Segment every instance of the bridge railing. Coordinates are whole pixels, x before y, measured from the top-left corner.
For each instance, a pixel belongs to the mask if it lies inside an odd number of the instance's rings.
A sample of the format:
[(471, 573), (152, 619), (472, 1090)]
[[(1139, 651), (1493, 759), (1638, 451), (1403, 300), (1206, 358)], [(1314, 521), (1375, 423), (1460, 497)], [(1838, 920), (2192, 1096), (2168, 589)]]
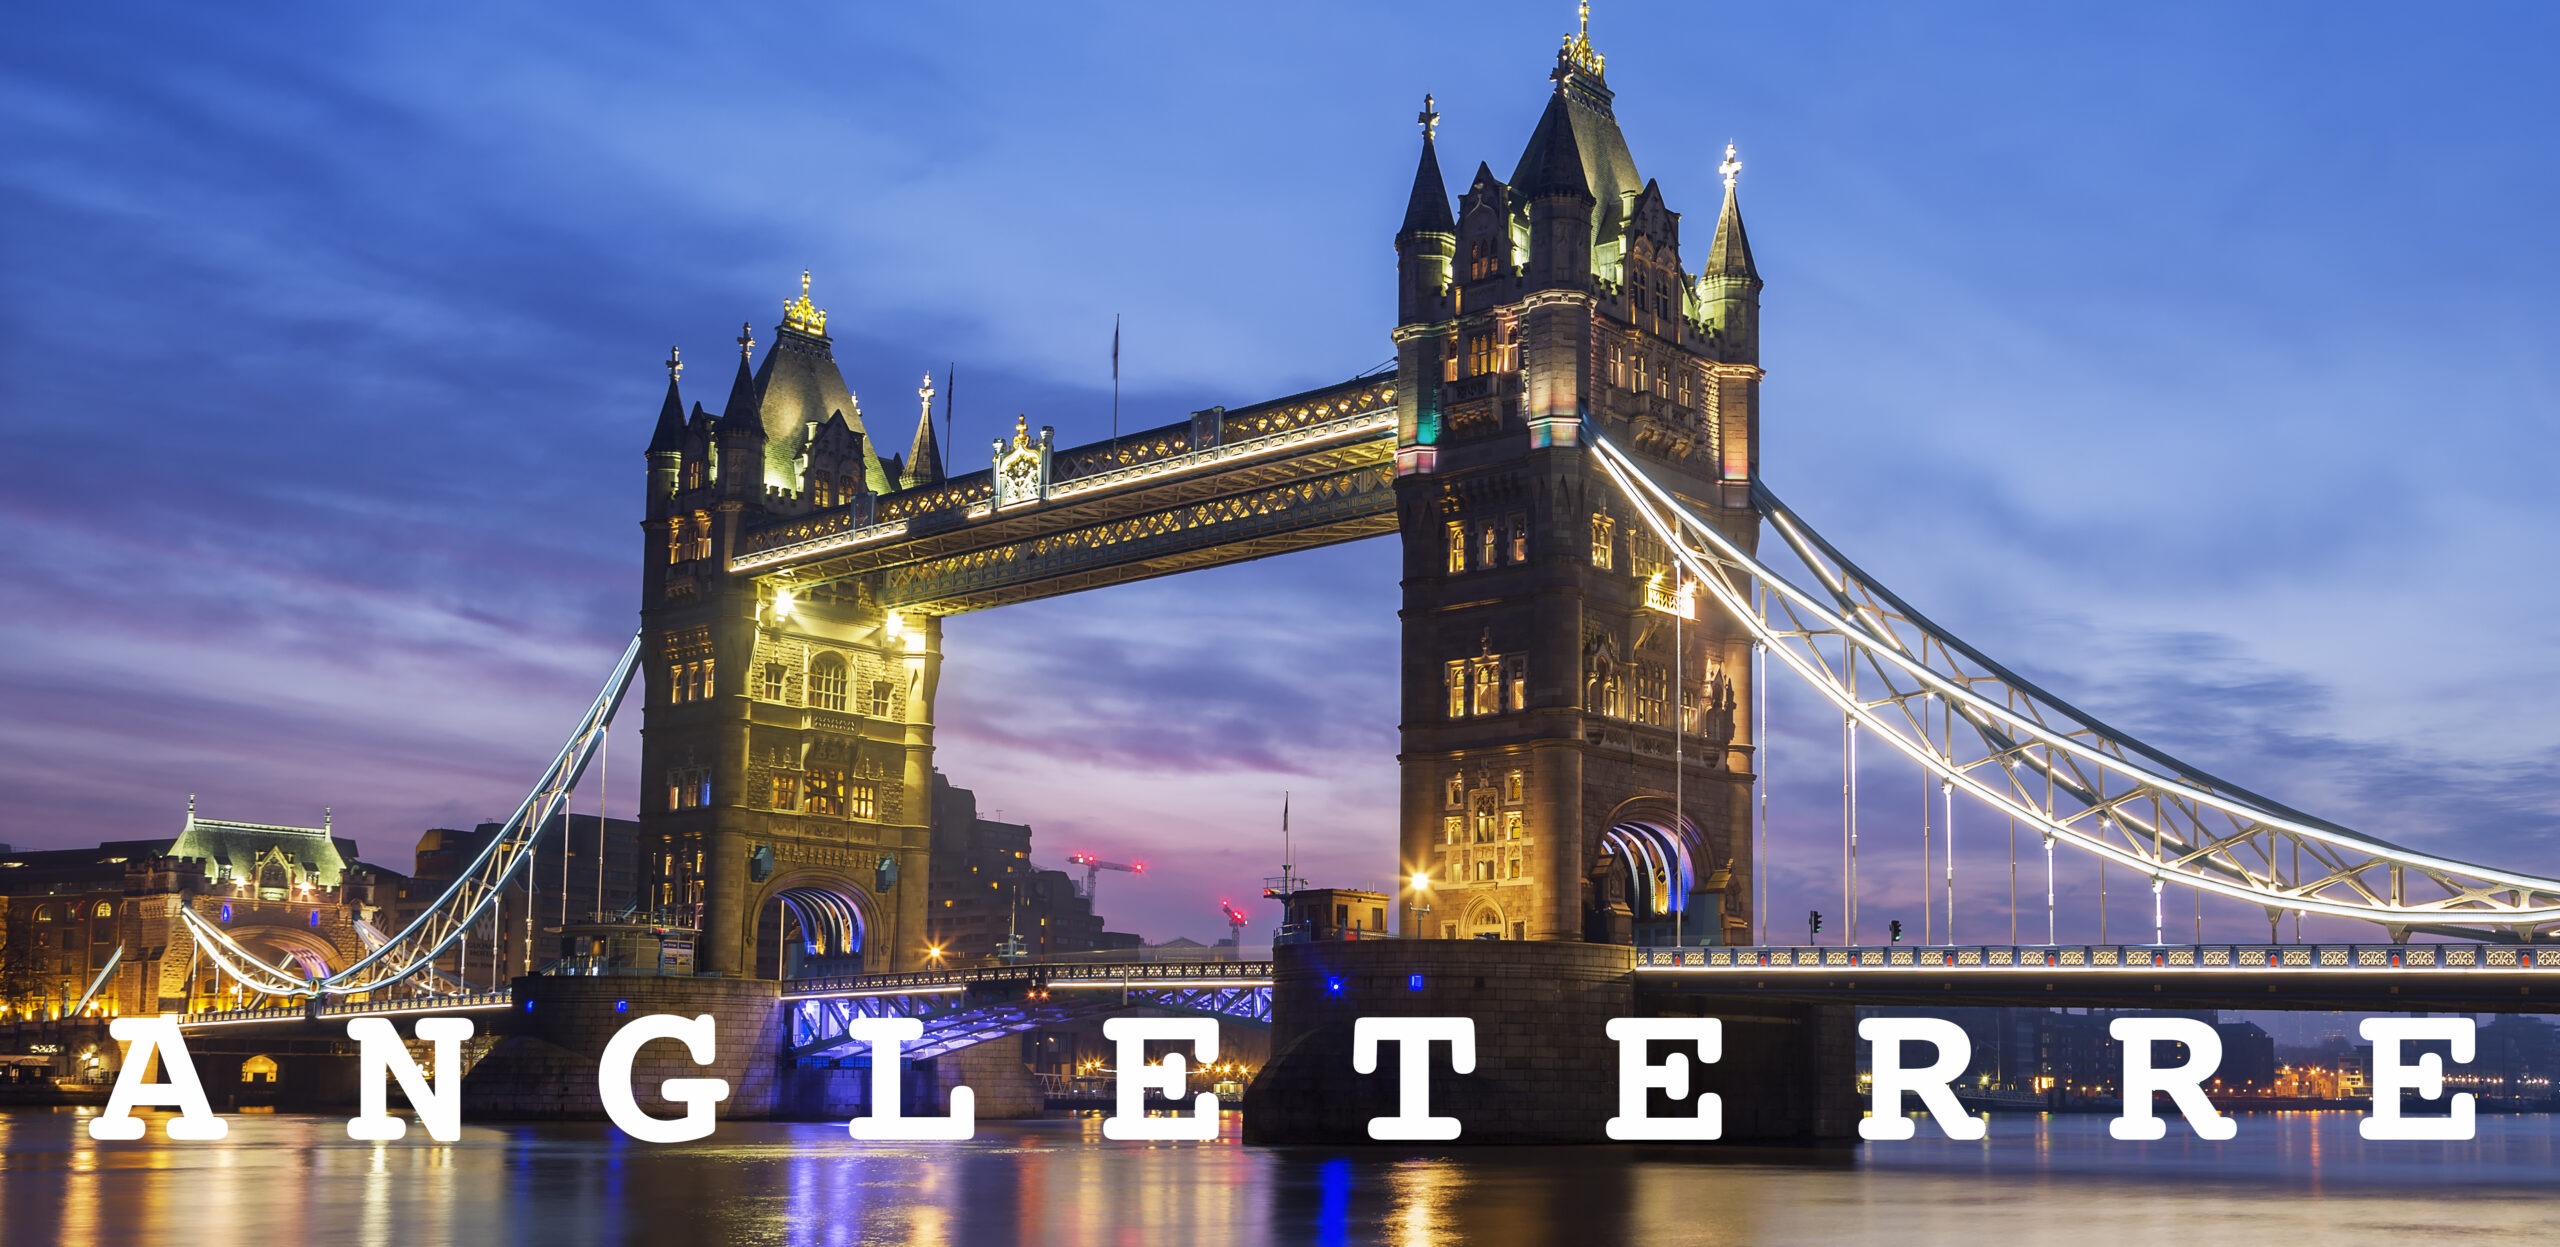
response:
[(2560, 946), (2441, 944), (2242, 944), (1987, 946), (1760, 946), (1639, 949), (1637, 970), (1778, 971), (2025, 972), (2185, 972), (2219, 974), (2272, 971), (2290, 973), (2399, 971), (2449, 973), (2548, 971), (2560, 978)]

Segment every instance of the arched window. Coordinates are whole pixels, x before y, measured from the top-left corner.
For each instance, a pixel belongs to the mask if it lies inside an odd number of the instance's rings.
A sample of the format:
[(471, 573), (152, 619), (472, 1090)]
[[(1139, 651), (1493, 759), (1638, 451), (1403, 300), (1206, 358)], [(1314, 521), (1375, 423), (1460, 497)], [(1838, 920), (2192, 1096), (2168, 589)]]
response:
[(1490, 939), (1500, 939), (1504, 936), (1505, 924), (1500, 910), (1488, 904), (1478, 906), (1470, 911), (1466, 925), (1466, 934), (1469, 938)]
[(103, 919), (113, 918), (115, 912), (115, 908), (112, 902), (101, 900), (96, 903), (92, 912), (94, 918)]
[(34, 921), (38, 923), (51, 923), (56, 921), (56, 913), (52, 905), (40, 905), (34, 912)]
[(869, 713), (875, 717), (887, 717), (892, 713), (894, 684), (887, 680), (876, 680), (871, 684)]
[(827, 653), (812, 660), (808, 677), (809, 703), (812, 708), (840, 711), (846, 709), (847, 681), (846, 665), (842, 657)]
[(251, 1084), (273, 1084), (277, 1081), (278, 1063), (266, 1055), (256, 1055), (243, 1062), (241, 1069), (241, 1082)]
[(830, 508), (834, 505), (832, 484), (825, 476), (813, 477), (811, 488), (811, 502), (813, 507), (820, 509)]

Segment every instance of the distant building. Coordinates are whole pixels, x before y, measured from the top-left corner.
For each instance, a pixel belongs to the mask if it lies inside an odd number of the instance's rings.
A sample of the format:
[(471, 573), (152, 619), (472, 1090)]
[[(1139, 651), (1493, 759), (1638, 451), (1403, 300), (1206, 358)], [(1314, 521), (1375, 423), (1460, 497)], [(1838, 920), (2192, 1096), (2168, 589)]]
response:
[[(532, 963), (537, 968), (557, 955), (557, 941), (544, 935), (564, 922), (584, 923), (596, 914), (614, 918), (639, 900), (641, 867), (638, 823), (622, 819), (605, 819), (601, 880), (598, 871), (597, 818), (593, 815), (555, 815), (537, 839), (533, 861), (505, 892), (492, 915), (466, 937), (470, 945), (450, 951), (437, 962), (441, 971), (484, 987), (526, 971), (525, 906), (532, 897)], [(485, 822), (470, 829), (430, 828), (417, 841), (412, 873), (386, 902), (386, 930), (397, 931), (426, 910), (474, 865), (505, 828), (503, 823)], [(502, 925), (506, 938), (495, 938)]]
[(1136, 934), (1110, 932), (1065, 871), (1036, 869), (1030, 862), (1031, 827), (980, 817), (974, 791), (955, 787), (937, 770), (932, 778), (932, 835), (927, 897), (927, 939), (948, 959), (988, 957), (1002, 953), (1009, 937), (1018, 936), (1022, 955), (1030, 956), (1139, 946)]
[(290, 965), (296, 975), (323, 975), (354, 960), (369, 947), (363, 927), (376, 925), (380, 903), (406, 881), (399, 873), (357, 862), (354, 842), (335, 837), (328, 819), (316, 829), (199, 818), (192, 800), (176, 837), (109, 841), (92, 848), (0, 853), (0, 1005), (9, 1017), (50, 1018), (81, 1012), (104, 1016), (184, 1011), (252, 1001), (198, 946), (180, 914), (189, 909), (268, 965)]
[(1277, 943), (1384, 938), (1389, 899), (1384, 893), (1363, 890), (1302, 888), (1288, 893), (1269, 892), (1265, 895), (1282, 903), (1284, 911), (1283, 925), (1274, 937)]
[(2222, 1043), (2223, 1055), (2211, 1084), (2214, 1090), (2230, 1089), (2253, 1092), (2268, 1091), (2274, 1086), (2278, 1067), (2273, 1039), (2265, 1029), (2250, 1021), (2216, 1022), (2215, 1029)]

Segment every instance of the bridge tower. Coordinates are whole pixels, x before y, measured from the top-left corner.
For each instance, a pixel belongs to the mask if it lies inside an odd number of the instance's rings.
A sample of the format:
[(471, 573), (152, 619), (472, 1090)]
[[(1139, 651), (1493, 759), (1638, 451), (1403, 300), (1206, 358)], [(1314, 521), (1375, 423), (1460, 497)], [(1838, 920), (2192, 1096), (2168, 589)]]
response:
[(1749, 809), (1755, 755), (1749, 640), (1698, 593), (1690, 618), (1665, 547), (1629, 513), (1582, 442), (1585, 419), (1642, 461), (1655, 478), (1751, 546), (1758, 531), (1748, 492), (1757, 467), (1758, 279), (1739, 214), (1729, 147), (1721, 212), (1702, 272), (1683, 267), (1679, 223), (1656, 183), (1638, 179), (1586, 20), (1557, 56), (1551, 97), (1507, 183), (1480, 164), (1452, 215), (1435, 148), (1436, 111), (1425, 99), (1422, 149), (1406, 216), (1395, 238), (1399, 272), (1397, 500), (1404, 546), (1401, 789), (1402, 919), (1408, 932), (1435, 937), (1697, 944), (1747, 941), (1753, 864)]
[[(823, 311), (811, 303), (806, 275), (759, 365), (750, 328), (741, 332), (738, 368), (720, 415), (682, 407), (677, 357), (648, 453), (643, 602), (645, 697), (641, 823), (647, 903), (702, 928), (695, 964), (702, 972), (733, 976), (896, 969), (921, 960), (925, 917), (934, 698), (940, 663), (940, 621), (880, 608), (865, 581), (795, 586), (789, 576), (728, 571), (747, 533), (827, 512), (867, 516), (871, 499), (914, 480), (940, 478), (941, 464), (879, 456), (832, 354)], [(935, 459), (927, 384), (924, 416), (909, 457)]]

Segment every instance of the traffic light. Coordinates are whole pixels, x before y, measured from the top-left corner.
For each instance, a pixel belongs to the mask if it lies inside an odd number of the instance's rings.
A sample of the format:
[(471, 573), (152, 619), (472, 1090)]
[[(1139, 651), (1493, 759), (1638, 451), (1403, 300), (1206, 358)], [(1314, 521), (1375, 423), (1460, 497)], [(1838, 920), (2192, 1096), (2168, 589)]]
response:
[(1823, 916), (1819, 910), (1814, 910), (1809, 912), (1809, 926), (1811, 935), (1818, 936), (1822, 928)]
[(1899, 920), (1892, 920), (1889, 924), (1889, 933), (1891, 942), (1901, 942), (1903, 935), (1903, 923)]

